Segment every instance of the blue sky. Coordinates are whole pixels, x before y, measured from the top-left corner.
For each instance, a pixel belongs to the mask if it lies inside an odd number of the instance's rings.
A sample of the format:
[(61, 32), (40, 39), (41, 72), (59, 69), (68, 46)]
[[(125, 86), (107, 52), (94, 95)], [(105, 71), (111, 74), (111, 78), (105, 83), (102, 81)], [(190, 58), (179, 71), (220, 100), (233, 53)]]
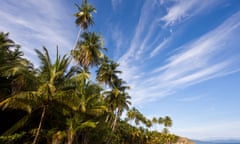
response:
[[(136, 107), (148, 117), (169, 115), (173, 120), (174, 124), (171, 130), (173, 133), (195, 139), (218, 139), (231, 138), (240, 139), (240, 90), (239, 86), (240, 78), (240, 65), (239, 61), (240, 55), (240, 0), (207, 0), (203, 1), (197, 0), (107, 0), (103, 1), (95, 0), (89, 0), (96, 8), (98, 13), (94, 14), (95, 22), (95, 26), (91, 29), (102, 34), (105, 40), (105, 45), (108, 49), (107, 54), (113, 59), (121, 64), (120, 68), (123, 72), (122, 76), (132, 88), (129, 92), (132, 97), (132, 104)], [(26, 57), (37, 65), (38, 63), (34, 49), (41, 49), (44, 45), (48, 48), (53, 58), (57, 44), (62, 54), (69, 53), (73, 47), (79, 29), (74, 23), (74, 19), (73, 15), (77, 10), (73, 3), (80, 3), (80, 0), (53, 0), (49, 1), (45, 0), (0, 0), (0, 31), (10, 32), (10, 38), (14, 39), (17, 43), (21, 44)]]

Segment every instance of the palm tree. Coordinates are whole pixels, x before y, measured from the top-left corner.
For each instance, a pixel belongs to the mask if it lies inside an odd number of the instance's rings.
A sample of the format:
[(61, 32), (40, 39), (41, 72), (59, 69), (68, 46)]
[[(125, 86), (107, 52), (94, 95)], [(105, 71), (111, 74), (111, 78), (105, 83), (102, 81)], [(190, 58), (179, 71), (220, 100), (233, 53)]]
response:
[(152, 123), (154, 124), (154, 128), (156, 131), (156, 127), (155, 127), (157, 123), (158, 125), (158, 119), (155, 117), (152, 118)]
[(139, 120), (137, 115), (140, 113), (134, 106), (132, 109), (128, 110), (127, 114), (128, 120), (134, 120), (135, 124), (135, 125), (139, 125)]
[(80, 29), (77, 36), (76, 43), (75, 41), (73, 49), (76, 48), (76, 45), (79, 40), (79, 35), (80, 37), (81, 28), (84, 31), (86, 31), (89, 27), (90, 26), (94, 24), (92, 13), (96, 13), (96, 10), (92, 5), (88, 4), (87, 0), (83, 0), (81, 6), (80, 6), (76, 4), (75, 5), (77, 6), (78, 10), (78, 12), (74, 14), (76, 18), (75, 23), (78, 26), (80, 26)]
[(153, 117), (152, 120), (153, 123), (158, 123), (158, 121), (156, 117)]
[[(8, 107), (11, 107), (11, 105), (1, 105), (5, 102), (6, 102), (21, 91), (24, 90), (29, 90), (34, 88), (34, 77), (35, 71), (32, 64), (27, 60), (22, 57), (24, 53), (20, 51), (20, 46), (16, 44), (15, 44), (13, 40), (9, 39), (9, 33), (5, 33), (1, 32), (0, 35), (0, 56), (1, 54), (0, 61), (0, 104), (2, 109), (4, 109)], [(21, 109), (8, 111), (1, 111), (3, 121), (5, 121), (8, 123), (6, 125), (2, 125), (1, 130), (3, 136), (6, 135), (10, 136), (9, 135), (14, 131), (24, 124), (29, 117), (30, 116), (21, 110), (23, 110), (28, 111), (29, 109), (24, 103), (23, 101), (19, 101), (17, 105), (16, 103), (13, 107), (21, 107)]]
[[(63, 94), (62, 90), (61, 93), (58, 91), (58, 86), (62, 85), (64, 81), (65, 73), (67, 70), (70, 61), (69, 57), (66, 57), (66, 55), (61, 58), (58, 53), (58, 49), (57, 52), (55, 63), (52, 64), (51, 61), (49, 54), (46, 48), (45, 47), (43, 48), (44, 52), (45, 53), (43, 53), (38, 50), (36, 50), (37, 53), (41, 61), (40, 72), (39, 76), (40, 82), (39, 88), (37, 90), (37, 97), (40, 97), (41, 101), (40, 103), (42, 108), (42, 113), (37, 132), (33, 143), (36, 143), (41, 129), (42, 124), (46, 111), (48, 107), (51, 103), (52, 101), (59, 100), (63, 101), (62, 95)], [(58, 94), (62, 94), (60, 99), (60, 95)]]
[(77, 110), (77, 111), (71, 113), (71, 115), (67, 120), (67, 124), (68, 128), (67, 135), (68, 144), (74, 143), (80, 134), (82, 137), (82, 143), (88, 143), (88, 139), (87, 136), (88, 132), (88, 128), (94, 128), (96, 127), (98, 122), (97, 117), (101, 116), (103, 113), (107, 111), (107, 108), (103, 102), (103, 97), (101, 93), (103, 89), (98, 85), (93, 83), (89, 80), (90, 76), (90, 73), (85, 69), (80, 69), (78, 74), (72, 78), (72, 81), (75, 85), (75, 89), (74, 94), (78, 99), (77, 104), (76, 102)]
[(76, 18), (75, 23), (79, 26), (80, 26), (82, 30), (84, 30), (88, 29), (88, 27), (94, 24), (92, 13), (96, 13), (96, 9), (91, 5), (88, 4), (87, 0), (83, 0), (82, 5), (80, 6), (76, 4), (76, 5), (78, 9), (78, 11), (75, 15)]
[(164, 126), (167, 127), (171, 127), (172, 125), (172, 121), (170, 117), (168, 116), (166, 116), (164, 120)]
[(168, 116), (167, 116), (164, 118), (160, 117), (158, 120), (159, 125), (160, 124), (163, 124), (164, 126), (163, 133), (168, 133), (169, 132), (168, 127), (171, 127), (172, 125), (172, 121), (170, 117)]
[(102, 83), (104, 83), (110, 87), (112, 88), (117, 87), (113, 84), (118, 81), (119, 77), (118, 79), (118, 74), (121, 74), (122, 72), (118, 70), (117, 71), (117, 67), (120, 65), (110, 60), (105, 56), (103, 61), (101, 65), (97, 71), (97, 80)]
[(165, 134), (168, 134), (169, 132), (169, 131), (165, 126), (162, 131), (164, 135)]
[(148, 127), (150, 124), (150, 120), (146, 120), (148, 119), (138, 110), (134, 107), (130, 110), (129, 110), (127, 114), (129, 119), (132, 120), (134, 120), (135, 124), (138, 125), (139, 125), (140, 122)]
[(138, 111), (134, 106), (132, 109), (128, 110), (127, 114), (128, 120), (134, 120), (136, 117)]
[(164, 124), (165, 119), (163, 117), (159, 117), (158, 122), (160, 124)]
[[(3, 98), (6, 93), (10, 94), (10, 93), (19, 91), (22, 88), (23, 84), (23, 80), (22, 82), (23, 76), (28, 76), (26, 75), (20, 75), (20, 73), (19, 72), (24, 70), (29, 71), (32, 66), (29, 61), (25, 60), (27, 59), (22, 58), (23, 54), (20, 50), (19, 51), (20, 46), (16, 44), (12, 40), (8, 38), (9, 34), (10, 33), (5, 33), (1, 32), (0, 35), (0, 56), (1, 54), (0, 61), (0, 92), (1, 90), (0, 96), (1, 94)], [(2, 99), (1, 97), (0, 100)]]
[(16, 44), (15, 44), (13, 40), (9, 39), (9, 33), (0, 32), (0, 48), (2, 52), (2, 49), (7, 49), (7, 51), (10, 51), (10, 49), (8, 48), (13, 47), (19, 48), (20, 46)]
[(90, 66), (99, 65), (104, 55), (102, 51), (106, 49), (104, 48), (103, 47), (103, 40), (100, 34), (96, 34), (95, 32), (84, 32), (81, 36), (82, 40), (80, 40), (77, 44), (75, 49), (71, 51), (71, 54), (75, 60), (78, 64), (86, 69), (90, 68), (88, 67)]
[[(116, 87), (109, 91), (106, 91), (105, 94), (106, 99), (105, 99), (107, 104), (108, 104), (109, 111), (111, 112), (110, 115), (111, 116), (113, 116), (112, 122), (110, 127), (111, 127), (113, 133), (115, 130), (115, 128), (119, 119), (121, 115), (124, 110), (128, 110), (131, 103), (129, 100), (131, 98), (125, 90), (129, 87), (123, 85), (125, 82), (121, 79), (119, 79), (115, 81), (115, 85)], [(112, 138), (107, 138), (106, 142), (107, 144), (110, 143), (111, 139)], [(109, 117), (110, 116), (107, 116), (107, 121)], [(109, 122), (111, 122), (110, 120)], [(112, 114), (114, 115), (111, 115)]]
[(151, 120), (147, 120), (146, 122), (146, 126), (149, 128), (152, 127), (152, 121)]
[(124, 85), (126, 82), (121, 79), (117, 79), (116, 81), (115, 79), (114, 86), (116, 86), (109, 91), (105, 92), (106, 100), (108, 104), (109, 110), (114, 113), (115, 113), (115, 118), (113, 122), (111, 128), (112, 126), (113, 132), (116, 125), (116, 123), (120, 116), (124, 110), (128, 110), (131, 103), (129, 100), (131, 98), (126, 91), (129, 87)]
[(112, 126), (113, 132), (116, 126), (117, 122), (117, 121), (120, 117), (122, 114), (124, 110), (128, 110), (129, 109), (129, 105), (132, 103), (128, 100), (131, 98), (128, 94), (127, 92), (121, 92), (120, 95), (119, 93), (113, 102), (112, 100), (113, 104), (115, 100), (116, 103), (113, 105), (115, 105), (117, 109), (116, 112), (114, 122), (113, 121), (111, 128)]
[(54, 103), (60, 103), (65, 105), (72, 109), (76, 109), (71, 102), (73, 95), (71, 95), (73, 91), (72, 87), (67, 87), (65, 83), (66, 79), (64, 78), (71, 76), (76, 70), (72, 69), (67, 73), (67, 69), (70, 62), (70, 58), (65, 56), (61, 57), (57, 54), (55, 62), (52, 65), (50, 57), (46, 48), (43, 48), (44, 54), (38, 50), (36, 50), (41, 62), (40, 68), (35, 76), (34, 82), (35, 88), (28, 90), (23, 91), (16, 94), (4, 100), (0, 103), (0, 107), (3, 107), (3, 109), (8, 108), (18, 109), (22, 109), (29, 112), (30, 114), (38, 110), (42, 110), (41, 114), (40, 119), (35, 136), (33, 143), (36, 144), (42, 127), (43, 121), (47, 112), (49, 111), (49, 107)]

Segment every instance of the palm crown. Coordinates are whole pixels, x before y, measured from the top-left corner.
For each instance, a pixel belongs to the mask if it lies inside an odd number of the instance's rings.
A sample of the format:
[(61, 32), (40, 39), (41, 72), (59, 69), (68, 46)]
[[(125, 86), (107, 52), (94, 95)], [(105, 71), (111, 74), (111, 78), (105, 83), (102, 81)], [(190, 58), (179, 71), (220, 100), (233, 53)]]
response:
[(93, 6), (88, 4), (87, 0), (85, 0), (81, 3), (83, 4), (80, 6), (76, 4), (77, 8), (78, 8), (78, 12), (75, 15), (76, 18), (75, 23), (79, 26), (80, 26), (82, 30), (84, 30), (88, 29), (88, 27), (94, 24), (92, 13), (94, 12), (95, 14), (96, 10)]
[(77, 44), (75, 48), (71, 53), (75, 60), (83, 67), (87, 69), (90, 66), (99, 65), (104, 56), (103, 52), (102, 51), (106, 49), (104, 48), (103, 47), (103, 41), (102, 37), (98, 34), (94, 32), (83, 32), (85, 33), (81, 34), (81, 39)]

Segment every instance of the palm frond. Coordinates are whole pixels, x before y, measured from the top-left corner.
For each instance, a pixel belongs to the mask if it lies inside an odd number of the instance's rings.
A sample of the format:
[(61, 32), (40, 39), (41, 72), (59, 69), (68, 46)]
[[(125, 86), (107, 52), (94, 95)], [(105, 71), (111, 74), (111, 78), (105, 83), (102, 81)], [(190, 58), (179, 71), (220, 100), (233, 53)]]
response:
[(82, 123), (74, 129), (76, 130), (74, 131), (77, 131), (81, 129), (88, 128), (95, 128), (97, 124), (96, 122), (91, 121), (87, 121)]
[(95, 116), (99, 116), (103, 114), (103, 113), (108, 111), (108, 108), (106, 106), (102, 105), (98, 106), (95, 106), (91, 108), (88, 108), (87, 113), (89, 115)]
[(50, 77), (50, 71), (52, 67), (51, 61), (49, 55), (48, 51), (44, 46), (43, 49), (44, 53), (43, 53), (37, 49), (35, 49), (36, 52), (40, 60), (40, 64), (41, 74), (43, 78), (44, 76), (44, 79), (49, 79)]
[(39, 98), (35, 96), (37, 95), (36, 92), (32, 91), (28, 91), (30, 92), (21, 92), (14, 95), (0, 102), (0, 106), (3, 110), (7, 108), (12, 109), (20, 109), (25, 111), (29, 113), (31, 113), (34, 106), (36, 107), (38, 102), (39, 102)]

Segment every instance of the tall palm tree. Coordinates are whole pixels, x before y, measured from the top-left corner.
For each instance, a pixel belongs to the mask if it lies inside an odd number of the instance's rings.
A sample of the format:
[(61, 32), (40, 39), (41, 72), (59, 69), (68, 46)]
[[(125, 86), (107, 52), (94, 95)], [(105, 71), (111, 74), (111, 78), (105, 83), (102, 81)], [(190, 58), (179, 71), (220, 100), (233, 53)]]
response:
[[(111, 127), (113, 133), (115, 130), (115, 128), (119, 119), (121, 115), (124, 110), (128, 110), (131, 103), (129, 100), (131, 98), (126, 91), (127, 88), (128, 90), (128, 87), (123, 85), (124, 83), (125, 82), (121, 80), (123, 79), (117, 79), (115, 85), (116, 87), (109, 91), (105, 92), (106, 102), (111, 113), (111, 114), (115, 115), (113, 117), (113, 122), (109, 121), (111, 124), (110, 128)], [(106, 141), (107, 144), (111, 142), (111, 138), (108, 138)], [(108, 117), (107, 118), (108, 120)]]
[(164, 126), (167, 127), (171, 127), (172, 125), (172, 119), (168, 116), (166, 116), (164, 120)]
[(118, 94), (114, 101), (112, 101), (116, 107), (117, 108), (114, 121), (112, 124), (112, 126), (111, 126), (113, 130), (113, 132), (115, 128), (117, 123), (117, 119), (118, 121), (119, 119), (122, 114), (124, 110), (128, 110), (129, 109), (129, 105), (132, 103), (128, 100), (131, 98), (128, 94), (127, 92), (122, 92)]
[[(126, 90), (130, 88), (129, 86), (125, 86), (126, 82), (119, 78), (117, 74), (122, 72), (115, 69), (118, 67), (118, 64), (112, 61), (111, 61), (106, 57), (105, 56), (103, 62), (101, 65), (99, 69), (98, 71), (97, 69), (97, 77), (98, 81), (103, 82), (106, 84), (108, 84), (110, 86), (111, 90), (105, 92), (105, 100), (108, 105), (108, 106), (110, 113), (107, 117), (105, 121), (106, 122), (110, 122), (113, 117), (115, 116), (113, 123), (112, 122), (111, 127), (114, 131), (114, 128), (118, 119), (120, 116), (123, 110), (121, 110), (121, 104), (118, 105), (118, 100), (125, 99), (124, 103), (121, 103), (126, 106), (122, 109), (128, 110), (130, 104), (131, 104), (129, 100), (127, 100), (131, 98), (130, 97), (126, 91)], [(127, 97), (121, 97), (121, 95), (127, 95)]]
[(87, 0), (83, 0), (82, 4), (80, 5), (82, 6), (80, 6), (76, 4), (77, 8), (78, 8), (78, 12), (75, 15), (76, 18), (75, 23), (79, 26), (80, 26), (82, 30), (84, 30), (88, 29), (88, 27), (94, 24), (92, 13), (96, 13), (96, 10), (92, 5), (88, 4)]
[(121, 91), (117, 88), (115, 88), (110, 91), (106, 92), (106, 100), (108, 104), (109, 110), (115, 114), (115, 117), (111, 125), (112, 130), (114, 131), (117, 121), (120, 117), (122, 113), (124, 110), (128, 110), (131, 103), (129, 100), (131, 98), (128, 94), (128, 93), (124, 91)]
[(39, 77), (40, 81), (40, 85), (37, 91), (40, 92), (38, 95), (41, 99), (42, 104), (42, 114), (37, 133), (33, 142), (34, 144), (37, 140), (41, 127), (42, 121), (43, 123), (44, 114), (46, 111), (49, 105), (56, 101), (66, 105), (70, 108), (74, 110), (77, 110), (77, 106), (73, 104), (79, 99), (74, 95), (74, 88), (70, 86), (64, 84), (69, 80), (70, 76), (73, 76), (77, 69), (72, 68), (70, 71), (67, 71), (70, 62), (70, 58), (65, 55), (61, 58), (58, 53), (58, 48), (57, 50), (56, 59), (54, 63), (52, 63), (50, 57), (46, 48), (42, 48), (44, 49), (44, 53), (43, 53), (38, 50), (36, 50), (37, 53), (41, 61), (40, 72)]
[(103, 51), (107, 49), (103, 48), (103, 41), (102, 37), (98, 34), (94, 32), (84, 32), (81, 36), (82, 40), (80, 40), (77, 44), (75, 49), (71, 51), (71, 54), (75, 60), (78, 64), (86, 69), (90, 68), (88, 67), (91, 66), (95, 66), (99, 65), (104, 56)]
[(73, 49), (76, 48), (76, 45), (79, 40), (80, 35), (81, 31), (81, 30), (86, 31), (89, 27), (90, 26), (94, 24), (92, 13), (96, 13), (96, 10), (92, 5), (88, 4), (87, 0), (83, 0), (81, 6), (80, 6), (76, 4), (75, 5), (77, 6), (78, 10), (78, 12), (73, 15), (76, 17), (75, 24), (78, 26), (80, 26), (79, 33), (78, 31), (76, 42), (75, 41)]

